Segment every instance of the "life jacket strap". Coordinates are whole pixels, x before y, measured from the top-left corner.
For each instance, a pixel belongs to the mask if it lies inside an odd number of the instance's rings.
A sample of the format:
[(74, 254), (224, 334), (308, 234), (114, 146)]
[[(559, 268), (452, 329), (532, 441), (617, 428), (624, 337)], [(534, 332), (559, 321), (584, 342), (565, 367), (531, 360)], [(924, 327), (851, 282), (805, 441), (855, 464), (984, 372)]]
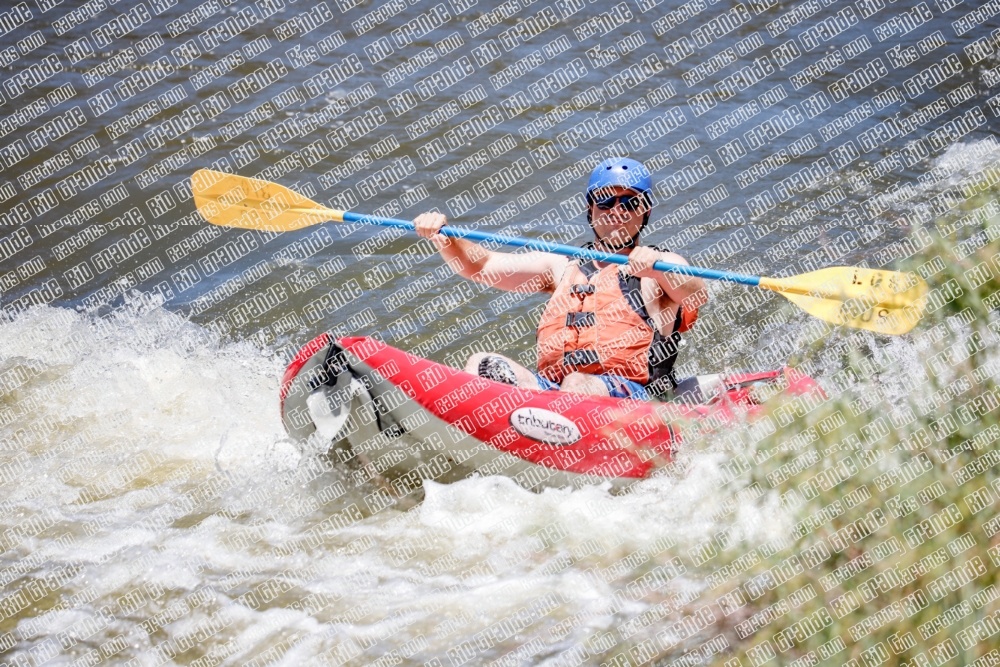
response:
[(566, 327), (580, 328), (596, 326), (595, 313), (591, 312), (572, 312), (567, 313), (566, 322)]
[(584, 366), (600, 364), (600, 359), (596, 350), (576, 350), (574, 351), (564, 352), (563, 361), (564, 366)]

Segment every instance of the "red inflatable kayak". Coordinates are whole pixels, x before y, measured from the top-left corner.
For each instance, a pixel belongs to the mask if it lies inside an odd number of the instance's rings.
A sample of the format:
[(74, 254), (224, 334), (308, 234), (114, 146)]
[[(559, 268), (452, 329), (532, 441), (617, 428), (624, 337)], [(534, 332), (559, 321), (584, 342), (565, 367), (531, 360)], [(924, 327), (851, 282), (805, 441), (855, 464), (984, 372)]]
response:
[(693, 403), (659, 403), (517, 388), (469, 374), (398, 350), (372, 338), (354, 337), (336, 339), (324, 333), (302, 348), (286, 369), (281, 386), (281, 409), (285, 427), (292, 439), (332, 445), (342, 460), (358, 459), (357, 478), (375, 480), (400, 497), (421, 486), (423, 479), (451, 482), (474, 473), (508, 475), (526, 488), (580, 485), (608, 480), (619, 487), (650, 476), (655, 470), (669, 464), (681, 438), (674, 425), (679, 420), (710, 420), (715, 427), (735, 418), (735, 407), (754, 412), (757, 397), (784, 391), (798, 395), (817, 386), (813, 380), (791, 369), (726, 377), (708, 375), (681, 383)]

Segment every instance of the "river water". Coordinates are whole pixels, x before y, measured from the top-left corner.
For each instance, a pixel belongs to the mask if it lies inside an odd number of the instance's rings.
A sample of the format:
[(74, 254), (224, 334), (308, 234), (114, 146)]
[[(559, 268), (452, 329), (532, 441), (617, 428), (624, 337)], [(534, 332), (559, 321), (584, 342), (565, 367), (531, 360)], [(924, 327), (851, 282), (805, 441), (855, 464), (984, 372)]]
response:
[[(373, 489), (324, 452), (301, 449), (283, 433), (278, 408), (278, 378), (297, 349), (320, 332), (369, 336), (455, 367), (479, 349), (495, 349), (531, 365), (540, 294), (511, 298), (453, 276), (425, 240), (379, 228), (335, 223), (277, 235), (211, 227), (194, 210), (189, 176), (203, 166), (277, 181), (330, 206), (406, 219), (428, 209), (444, 212), (451, 223), (581, 245), (590, 235), (579, 199), (591, 168), (606, 155), (628, 154), (651, 167), (657, 202), (644, 241), (672, 248), (698, 265), (778, 277), (835, 265), (887, 266), (904, 255), (896, 244), (958, 210), (954, 187), (998, 162), (996, 17), (973, 3), (788, 2), (509, 2), (333, 1), (66, 3), (49, 1), (3, 7), (0, 265), (0, 664), (503, 664), (664, 664), (689, 650), (686, 665), (704, 661), (736, 639), (723, 620), (688, 631), (676, 619), (697, 619), (708, 591), (690, 549), (715, 535), (733, 497), (723, 452), (688, 453), (681, 473), (643, 481), (621, 496), (600, 487), (532, 493), (501, 477), (476, 477), (448, 485), (426, 482), (422, 499), (371, 513), (363, 500)], [(771, 343), (811, 332), (812, 320), (776, 295), (718, 282), (678, 361), (682, 374), (766, 369), (778, 363)], [(736, 511), (746, 545), (778, 542), (790, 519), (774, 497)], [(671, 573), (672, 585), (639, 597), (620, 594), (656, 568)], [(824, 383), (843, 369), (828, 355), (797, 359)], [(834, 349), (851, 333), (830, 328), (818, 345)], [(347, 517), (350, 527), (317, 537), (316, 526)], [(915, 365), (922, 349), (906, 338), (896, 342)], [(510, 322), (527, 322), (520, 337), (499, 332)]]

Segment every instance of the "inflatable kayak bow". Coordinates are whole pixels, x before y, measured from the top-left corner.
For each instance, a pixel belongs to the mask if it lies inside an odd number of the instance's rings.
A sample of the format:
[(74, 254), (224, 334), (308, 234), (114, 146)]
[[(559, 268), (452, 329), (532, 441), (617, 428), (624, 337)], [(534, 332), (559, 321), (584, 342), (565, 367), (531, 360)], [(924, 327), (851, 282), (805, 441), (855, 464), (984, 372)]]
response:
[(356, 457), (362, 468), (355, 474), (363, 481), (374, 479), (400, 498), (421, 486), (424, 478), (448, 483), (475, 473), (508, 475), (527, 488), (575, 486), (609, 480), (618, 488), (649, 476), (658, 468), (668, 465), (681, 438), (671, 423), (679, 419), (712, 419), (717, 425), (733, 419), (732, 405), (743, 404), (754, 410), (754, 390), (766, 384), (765, 393), (774, 393), (781, 388), (796, 395), (817, 387), (813, 380), (791, 369), (727, 377), (709, 376), (688, 379), (680, 388), (692, 403), (654, 403), (551, 391), (521, 389), (475, 376), (407, 353), (370, 338), (353, 337), (336, 339), (323, 333), (302, 348), (286, 369), (281, 386), (281, 409), (285, 430), (299, 443), (316, 437), (334, 447), (344, 462)]

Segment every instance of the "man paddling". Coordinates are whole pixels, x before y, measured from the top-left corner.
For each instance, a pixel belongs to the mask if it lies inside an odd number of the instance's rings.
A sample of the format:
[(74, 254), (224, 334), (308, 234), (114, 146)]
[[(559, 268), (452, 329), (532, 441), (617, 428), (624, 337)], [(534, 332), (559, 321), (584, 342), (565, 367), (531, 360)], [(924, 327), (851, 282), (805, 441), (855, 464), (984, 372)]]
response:
[(466, 239), (448, 238), (439, 232), (448, 220), (441, 213), (424, 213), (413, 220), (418, 234), (432, 241), (451, 268), (463, 277), (508, 291), (552, 293), (537, 329), (538, 369), (537, 374), (498, 353), (476, 353), (469, 358), (465, 371), (519, 387), (648, 400), (647, 386), (657, 392), (676, 386), (673, 370), (681, 333), (691, 327), (697, 316), (697, 309), (707, 301), (707, 290), (701, 278), (664, 273), (651, 268), (656, 261), (688, 265), (682, 256), (638, 244), (639, 237), (649, 219), (652, 201), (650, 172), (639, 162), (626, 158), (610, 158), (593, 169), (587, 188), (588, 220), (595, 235), (593, 249), (627, 255), (628, 267), (596, 261), (572, 259), (542, 251), (517, 254), (490, 251)]

